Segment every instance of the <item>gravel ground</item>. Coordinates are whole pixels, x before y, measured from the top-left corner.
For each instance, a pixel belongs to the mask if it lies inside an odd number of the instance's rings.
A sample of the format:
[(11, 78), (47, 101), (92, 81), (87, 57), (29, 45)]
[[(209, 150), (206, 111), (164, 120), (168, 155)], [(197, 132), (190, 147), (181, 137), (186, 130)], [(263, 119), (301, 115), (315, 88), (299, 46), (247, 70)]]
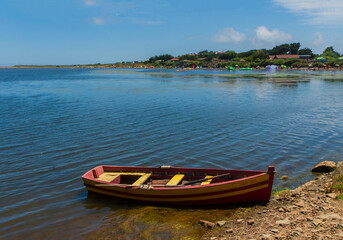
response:
[(202, 239), (219, 240), (231, 240), (262, 239), (266, 240), (273, 239), (343, 239), (343, 200), (337, 198), (338, 194), (332, 187), (334, 177), (343, 174), (343, 161), (338, 164), (337, 170), (331, 173), (322, 175), (296, 189), (281, 192), (271, 201), (265, 206), (256, 206), (239, 213), (234, 217), (208, 225), (213, 230), (208, 230)]

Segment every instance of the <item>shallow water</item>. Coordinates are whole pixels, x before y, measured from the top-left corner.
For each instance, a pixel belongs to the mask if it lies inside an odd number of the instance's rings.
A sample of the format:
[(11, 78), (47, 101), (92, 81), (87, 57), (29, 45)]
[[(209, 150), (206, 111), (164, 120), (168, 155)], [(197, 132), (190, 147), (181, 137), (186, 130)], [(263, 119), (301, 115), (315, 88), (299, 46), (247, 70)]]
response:
[[(311, 178), (310, 167), (323, 160), (340, 160), (343, 149), (343, 78), (341, 74), (305, 72), (291, 73), (237, 72), (196, 70), (184, 72), (172, 70), (152, 71), (130, 70), (42, 69), (0, 69), (0, 162), (2, 181), (0, 192), (0, 236), (5, 239), (44, 239), (79, 238), (97, 229), (103, 224), (117, 218), (120, 223), (133, 216), (152, 207), (88, 195), (81, 181), (81, 174), (98, 165), (127, 165), (158, 166), (166, 164), (175, 166), (267, 170), (268, 165), (275, 165), (278, 172), (274, 188), (296, 187)], [(168, 209), (170, 216), (179, 211), (191, 212), (193, 210)], [(158, 222), (152, 222), (155, 229), (164, 229), (165, 225)], [(278, 178), (282, 175), (289, 175), (289, 181), (283, 182)], [(147, 222), (144, 228), (153, 227)], [(157, 213), (164, 208), (154, 208)]]

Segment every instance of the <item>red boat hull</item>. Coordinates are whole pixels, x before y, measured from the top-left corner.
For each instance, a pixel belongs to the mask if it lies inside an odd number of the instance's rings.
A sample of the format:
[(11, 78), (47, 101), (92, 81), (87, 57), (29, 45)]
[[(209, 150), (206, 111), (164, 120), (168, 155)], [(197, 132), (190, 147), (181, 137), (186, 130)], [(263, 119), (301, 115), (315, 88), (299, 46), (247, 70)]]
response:
[[(268, 172), (256, 171), (246, 171), (234, 170), (212, 169), (180, 168), (169, 168), (166, 170), (161, 168), (128, 167), (112, 166), (100, 166), (89, 171), (82, 177), (85, 185), (88, 191), (115, 197), (159, 204), (182, 205), (210, 205), (249, 202), (266, 202), (270, 199), (273, 182), (274, 171), (274, 167), (269, 167)], [(204, 172), (208, 174), (218, 175), (228, 173), (235, 175), (241, 175), (247, 177), (231, 180), (224, 180), (206, 185), (172, 186), (174, 187), (159, 186), (147, 189), (137, 186), (131, 187), (125, 186), (115, 183), (111, 183), (101, 180), (101, 175), (110, 171), (115, 172), (120, 171), (125, 172), (150, 172), (153, 176), (157, 177), (163, 172), (167, 175), (178, 173), (186, 174)]]

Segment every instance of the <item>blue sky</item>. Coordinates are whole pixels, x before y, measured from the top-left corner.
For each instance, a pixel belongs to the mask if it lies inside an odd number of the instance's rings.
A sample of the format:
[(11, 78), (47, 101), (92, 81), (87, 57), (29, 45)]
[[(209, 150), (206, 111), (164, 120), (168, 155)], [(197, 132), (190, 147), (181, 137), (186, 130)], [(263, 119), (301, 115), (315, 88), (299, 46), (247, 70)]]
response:
[(233, 50), (238, 52), (252, 49), (265, 48), (269, 49), (278, 44), (294, 42), (301, 42), (302, 47), (310, 47), (315, 53), (320, 53), (328, 46), (333, 46), (338, 52), (343, 53), (343, 0), (249, 0), (241, 1), (219, 0), (78, 0), (1, 0), (0, 15), (0, 65), (29, 64), (67, 64), (110, 63), (122, 61), (144, 60), (152, 56), (167, 53), (177, 56), (185, 53), (198, 52), (202, 50)]

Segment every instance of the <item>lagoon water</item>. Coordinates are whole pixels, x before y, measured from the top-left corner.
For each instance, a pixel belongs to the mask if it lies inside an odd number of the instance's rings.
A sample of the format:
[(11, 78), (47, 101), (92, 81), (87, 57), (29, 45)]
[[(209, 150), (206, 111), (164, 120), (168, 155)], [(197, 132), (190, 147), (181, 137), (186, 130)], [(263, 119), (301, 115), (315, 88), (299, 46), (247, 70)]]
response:
[[(86, 237), (102, 225), (132, 217), (141, 208), (149, 208), (149, 206), (88, 194), (82, 184), (81, 175), (97, 165), (125, 165), (158, 166), (164, 164), (176, 166), (265, 170), (270, 165), (275, 165), (277, 172), (274, 188), (296, 187), (313, 177), (310, 172), (312, 166), (323, 160), (339, 161), (343, 152), (343, 75), (327, 73), (287, 73), (237, 72), (201, 70), (182, 72), (171, 70), (37, 69), (0, 69), (0, 166), (1, 172), (0, 199), (0, 239), (77, 239)], [(137, 236), (121, 230), (123, 239), (133, 239)], [(283, 175), (290, 177), (286, 183), (278, 179)], [(171, 208), (167, 211), (189, 211)], [(159, 229), (159, 223), (153, 222), (154, 228)]]

